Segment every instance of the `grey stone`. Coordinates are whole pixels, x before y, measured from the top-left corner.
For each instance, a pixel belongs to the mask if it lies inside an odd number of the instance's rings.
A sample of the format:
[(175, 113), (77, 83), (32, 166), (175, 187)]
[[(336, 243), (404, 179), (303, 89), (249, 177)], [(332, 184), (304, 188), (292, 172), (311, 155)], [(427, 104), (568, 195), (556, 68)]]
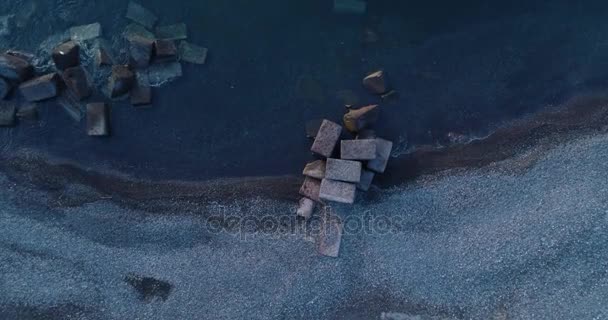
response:
[(153, 29), (156, 24), (158, 20), (157, 16), (152, 12), (136, 2), (130, 1), (128, 5), (127, 10), (126, 17), (131, 20), (142, 25), (143, 26), (149, 29)]
[(362, 139), (358, 140), (341, 140), (341, 159), (350, 160), (371, 160), (376, 158), (376, 141), (373, 139)]
[(58, 92), (58, 85), (59, 77), (57, 73), (51, 73), (46, 75), (38, 77), (23, 83), (19, 86), (19, 90), (25, 99), (30, 102), (35, 102), (44, 100), (52, 98), (57, 96)]
[(79, 42), (94, 39), (100, 37), (102, 34), (101, 26), (100, 23), (94, 23), (92, 24), (84, 25), (73, 27), (69, 29), (70, 39)]
[(379, 105), (370, 105), (357, 109), (351, 109), (344, 115), (343, 119), (345, 127), (348, 131), (353, 132), (358, 132), (369, 128), (376, 123), (379, 116)]
[(367, 168), (377, 173), (383, 173), (386, 169), (391, 154), (393, 143), (387, 140), (383, 139), (376, 139), (377, 149), (376, 154), (376, 158), (367, 162)]
[(148, 69), (148, 78), (150, 86), (156, 87), (161, 86), (174, 80), (181, 77), (183, 75), (182, 70), (182, 65), (178, 62), (172, 62), (168, 63), (164, 63), (152, 64)]
[(306, 134), (307, 138), (315, 138), (320, 128), (323, 121), (323, 119), (314, 119), (306, 122), (305, 129)]
[(88, 97), (92, 94), (92, 89), (85, 69), (80, 66), (65, 69), (62, 75), (63, 80), (67, 88), (78, 100), (82, 100)]
[(187, 39), (187, 28), (186, 24), (182, 23), (178, 23), (176, 24), (164, 26), (160, 26), (156, 28), (156, 35), (158, 39), (177, 40), (183, 40)]
[(34, 72), (32, 65), (27, 61), (21, 58), (8, 54), (0, 54), (0, 76), (10, 81), (22, 82), (32, 77)]
[(11, 85), (4, 79), (0, 77), (0, 100), (2, 100), (6, 98), (6, 97), (9, 93), (11, 89)]
[(371, 171), (367, 170), (362, 170), (361, 178), (359, 183), (357, 185), (357, 189), (364, 191), (368, 191), (370, 188), (373, 180), (375, 176), (375, 173)]
[(300, 199), (298, 208), (296, 212), (297, 215), (307, 220), (311, 217), (314, 211), (315, 206), (315, 202), (312, 200), (308, 198), (305, 197)]
[(109, 134), (109, 123), (108, 119), (109, 113), (107, 105), (104, 103), (90, 103), (86, 105), (87, 117), (87, 134), (90, 136), (105, 136)]
[(196, 64), (205, 64), (207, 57), (208, 53), (208, 49), (197, 45), (195, 45), (185, 41), (182, 41), (179, 46), (179, 53), (180, 59), (186, 62)]
[(155, 35), (144, 27), (138, 24), (133, 23), (128, 25), (127, 26), (123, 32), (123, 36), (126, 40), (130, 41), (136, 37), (143, 37), (151, 40), (155, 40)]
[(154, 45), (154, 41), (150, 39), (143, 37), (139, 36), (135, 36), (129, 40), (130, 44), (129, 53), (130, 51), (131, 63), (132, 65), (138, 68), (144, 68), (149, 66), (152, 56)]
[(337, 216), (329, 213), (329, 210), (324, 210), (320, 227), (321, 227), (317, 242), (317, 247), (318, 253), (324, 256), (335, 258), (339, 256), (343, 227), (343, 221)]
[(23, 121), (26, 120), (32, 121), (38, 119), (38, 108), (36, 104), (32, 103), (31, 104), (27, 104), (19, 107), (17, 110), (16, 115), (18, 119)]
[(133, 87), (130, 96), (130, 101), (133, 106), (144, 106), (152, 104), (152, 90), (149, 86), (145, 86), (137, 84)]
[(324, 160), (317, 160), (306, 165), (303, 171), (303, 175), (306, 176), (317, 179), (321, 179), (325, 178), (326, 164)]
[(358, 183), (361, 177), (362, 165), (361, 163), (362, 162), (328, 158), (326, 164), (325, 179), (329, 179), (334, 180), (347, 182)]
[(299, 192), (302, 196), (306, 197), (315, 201), (320, 201), (319, 196), (320, 188), (321, 184), (321, 180), (316, 179), (308, 177), (306, 177), (301, 188)]
[(349, 204), (353, 204), (355, 200), (356, 192), (356, 184), (346, 182), (338, 181), (327, 179), (323, 179), (320, 186), (319, 194), (319, 198), (322, 200), (332, 201), (342, 203)]
[(342, 127), (335, 123), (328, 120), (323, 120), (311, 149), (312, 152), (320, 155), (325, 157), (329, 157), (331, 156), (340, 137), (342, 131)]
[(14, 103), (6, 101), (0, 101), (0, 126), (14, 126), (15, 122), (15, 118), (16, 108)]
[(52, 57), (56, 67), (59, 70), (65, 70), (65, 69), (78, 66), (80, 63), (80, 46), (74, 41), (69, 41), (59, 45), (53, 50)]
[(178, 53), (177, 48), (173, 40), (156, 40), (154, 44), (155, 57), (155, 61), (160, 62), (165, 62), (176, 61)]
[(366, 89), (371, 93), (379, 95), (385, 94), (388, 90), (385, 75), (383, 71), (377, 71), (367, 76), (363, 80), (363, 84)]
[(131, 90), (135, 83), (135, 76), (133, 72), (126, 66), (122, 65), (116, 65), (112, 67), (112, 73), (109, 80), (109, 87), (110, 97), (115, 98), (127, 94)]
[(366, 2), (361, 0), (334, 0), (334, 12), (342, 14), (363, 14), (366, 12), (367, 6)]

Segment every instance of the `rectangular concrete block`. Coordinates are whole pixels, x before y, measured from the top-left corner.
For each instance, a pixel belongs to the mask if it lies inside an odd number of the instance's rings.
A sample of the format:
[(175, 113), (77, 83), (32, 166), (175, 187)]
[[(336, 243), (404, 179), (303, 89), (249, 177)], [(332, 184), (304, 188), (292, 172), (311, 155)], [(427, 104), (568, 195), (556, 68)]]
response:
[(311, 149), (311, 151), (322, 156), (327, 157), (331, 156), (340, 137), (342, 130), (341, 126), (333, 122), (327, 120), (323, 120)]
[(326, 209), (322, 217), (319, 235), (317, 241), (317, 249), (320, 255), (331, 257), (338, 257), (340, 249), (343, 230), (343, 223), (340, 217), (332, 214)]
[(341, 159), (350, 160), (371, 160), (376, 158), (376, 151), (377, 145), (375, 139), (363, 139), (359, 140), (342, 140), (341, 145)]
[(308, 177), (306, 177), (302, 186), (299, 192), (302, 196), (306, 197), (315, 201), (320, 201), (319, 194), (320, 194), (321, 180)]
[(308, 198), (304, 197), (305, 198), (300, 199), (298, 208), (296, 212), (297, 215), (307, 220), (311, 217), (314, 211), (315, 206), (315, 202), (312, 200)]
[(108, 119), (109, 113), (107, 105), (104, 103), (90, 103), (86, 105), (87, 113), (87, 132), (89, 136), (105, 136), (109, 134), (109, 123)]
[(356, 192), (356, 184), (326, 179), (323, 179), (321, 183), (319, 194), (319, 199), (349, 204), (353, 204), (355, 200)]
[(53, 73), (41, 76), (23, 83), (18, 87), (23, 97), (29, 102), (35, 102), (45, 100), (57, 96), (58, 92), (58, 85), (59, 77), (57, 73)]
[(306, 176), (317, 179), (323, 179), (325, 176), (326, 166), (326, 162), (323, 160), (317, 160), (306, 165), (303, 171), (303, 175)]
[(367, 162), (367, 168), (377, 173), (384, 173), (385, 170), (392, 151), (393, 143), (387, 140), (381, 139), (376, 139), (377, 148), (376, 153), (376, 158)]
[(331, 159), (327, 159), (326, 166), (325, 178), (328, 179), (347, 182), (358, 183), (360, 180), (362, 168), (361, 162), (355, 161), (336, 159), (329, 158)]
[(360, 181), (358, 185), (357, 184), (357, 189), (364, 191), (368, 191), (370, 188), (373, 180), (375, 176), (375, 173), (371, 171), (367, 170), (363, 170), (362, 172)]

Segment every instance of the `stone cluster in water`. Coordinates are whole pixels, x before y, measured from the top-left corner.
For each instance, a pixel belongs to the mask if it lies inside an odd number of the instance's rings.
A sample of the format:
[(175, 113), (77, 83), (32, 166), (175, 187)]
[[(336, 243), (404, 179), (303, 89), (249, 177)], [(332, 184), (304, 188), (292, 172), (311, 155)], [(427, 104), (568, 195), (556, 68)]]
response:
[[(51, 72), (43, 74), (36, 74), (33, 61), (41, 58), (31, 54), (15, 51), (0, 52), (0, 126), (13, 126), (17, 119), (37, 118), (37, 103), (55, 98), (75, 120), (80, 121), (84, 111), (87, 119), (87, 133), (92, 136), (104, 136), (110, 133), (108, 101), (120, 100), (128, 98), (133, 106), (150, 106), (152, 102), (152, 88), (168, 83), (182, 76), (181, 61), (197, 64), (205, 64), (208, 49), (187, 42), (187, 26), (182, 23), (164, 26), (156, 26), (158, 19), (153, 12), (134, 2), (129, 2), (126, 17), (133, 22), (127, 26), (122, 35), (128, 42), (129, 59), (118, 64), (111, 49), (102, 38), (102, 26), (98, 23), (72, 27), (64, 35), (48, 38), (41, 47), (53, 46), (49, 53), (53, 64)], [(85, 59), (94, 61), (95, 70), (106, 70), (109, 75), (103, 86), (96, 87), (91, 75), (81, 62)]]
[[(345, 136), (343, 126), (328, 120), (314, 120), (307, 125), (307, 135), (314, 139), (311, 150), (319, 159), (307, 164), (303, 171), (305, 179), (299, 193), (304, 197), (300, 199), (297, 215), (308, 220), (312, 215), (317, 203), (321, 204), (323, 209), (323, 227), (320, 234), (318, 246), (320, 254), (334, 257), (338, 256), (340, 244), (342, 226), (339, 218), (332, 215), (326, 206), (326, 202), (334, 202), (348, 204), (354, 204), (357, 190), (368, 191), (376, 174), (381, 174), (385, 172), (393, 146), (392, 142), (378, 137), (372, 128), (378, 119), (380, 109), (377, 104), (356, 108), (352, 106), (347, 106), (348, 110), (343, 119), (344, 128), (350, 134), (350, 138), (340, 139)], [(389, 92), (383, 71), (379, 71), (364, 77), (363, 84), (372, 94), (382, 96)]]

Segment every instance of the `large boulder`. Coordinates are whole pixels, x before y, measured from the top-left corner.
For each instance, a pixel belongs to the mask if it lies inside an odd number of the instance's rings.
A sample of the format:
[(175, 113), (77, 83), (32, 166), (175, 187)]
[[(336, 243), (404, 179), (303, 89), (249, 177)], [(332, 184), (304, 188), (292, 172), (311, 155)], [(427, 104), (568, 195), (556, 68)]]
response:
[(116, 65), (112, 67), (112, 71), (111, 75), (109, 79), (109, 88), (110, 98), (115, 98), (127, 94), (133, 87), (135, 83), (135, 76), (133, 72), (126, 66), (122, 65)]
[(155, 61), (159, 62), (163, 62), (176, 61), (178, 53), (177, 48), (174, 41), (170, 40), (156, 40), (154, 44), (155, 54)]
[(58, 70), (66, 70), (66, 69), (78, 66), (80, 63), (80, 46), (74, 41), (68, 41), (62, 44), (61, 44), (54, 49), (52, 54), (52, 58)]
[(29, 102), (35, 102), (44, 100), (52, 98), (57, 96), (59, 89), (59, 77), (57, 73), (51, 73), (33, 79), (23, 83), (19, 86), (19, 90), (24, 98)]
[(130, 44), (130, 51), (131, 63), (134, 67), (139, 68), (144, 68), (149, 66), (152, 56), (154, 45), (154, 41), (145, 37), (139, 36), (135, 36), (129, 40)]
[(7, 54), (0, 54), (0, 76), (10, 81), (15, 82), (22, 82), (32, 77), (34, 72), (32, 65), (27, 61), (19, 57), (13, 55)]
[(375, 124), (378, 119), (379, 115), (379, 105), (371, 105), (356, 109), (350, 109), (344, 116), (343, 121), (346, 129), (351, 132), (359, 132), (370, 127)]
[(77, 66), (78, 67), (67, 68), (63, 73), (63, 79), (68, 89), (78, 100), (82, 100), (88, 97), (92, 94), (92, 90), (89, 82), (88, 77), (83, 67)]

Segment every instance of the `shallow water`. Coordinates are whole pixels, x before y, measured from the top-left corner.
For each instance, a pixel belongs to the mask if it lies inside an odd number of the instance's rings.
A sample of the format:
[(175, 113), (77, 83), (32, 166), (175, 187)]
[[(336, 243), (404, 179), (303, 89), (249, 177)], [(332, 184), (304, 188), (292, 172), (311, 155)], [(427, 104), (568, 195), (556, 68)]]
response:
[[(463, 2), (371, 1), (365, 16), (335, 15), (331, 10), (331, 1), (223, 0), (169, 2), (140, 1), (160, 17), (160, 24), (186, 22), (190, 40), (211, 50), (205, 66), (184, 64), (184, 77), (154, 91), (154, 107), (137, 111), (125, 101), (112, 102), (112, 138), (96, 140), (86, 136), (83, 122), (75, 122), (55, 101), (42, 104), (40, 120), (0, 131), (0, 319), (380, 319), (392, 312), (405, 319), (607, 319), (606, 300), (607, 210), (606, 195), (608, 140), (606, 126), (608, 99), (604, 92), (608, 79), (606, 3), (469, 1)], [(314, 222), (307, 226), (293, 219), (301, 168), (310, 157), (303, 127), (307, 120), (322, 117), (339, 120), (346, 103), (368, 104), (379, 101), (361, 88), (361, 77), (378, 68), (385, 69), (400, 98), (382, 105), (379, 133), (399, 144), (387, 174), (352, 207), (334, 206), (335, 212), (347, 221), (339, 259), (320, 257), (315, 250)], [(37, 0), (3, 0), (0, 13), (16, 15), (11, 35), (0, 36), (0, 46), (41, 54), (40, 43), (72, 26), (98, 22), (117, 56), (126, 58), (120, 34), (127, 25), (125, 1)], [(378, 35), (375, 43), (363, 41), (368, 30)], [(95, 81), (101, 86), (105, 73), (92, 70)], [(371, 221), (374, 230), (358, 230), (359, 224)], [(268, 228), (263, 218), (282, 222)]]

